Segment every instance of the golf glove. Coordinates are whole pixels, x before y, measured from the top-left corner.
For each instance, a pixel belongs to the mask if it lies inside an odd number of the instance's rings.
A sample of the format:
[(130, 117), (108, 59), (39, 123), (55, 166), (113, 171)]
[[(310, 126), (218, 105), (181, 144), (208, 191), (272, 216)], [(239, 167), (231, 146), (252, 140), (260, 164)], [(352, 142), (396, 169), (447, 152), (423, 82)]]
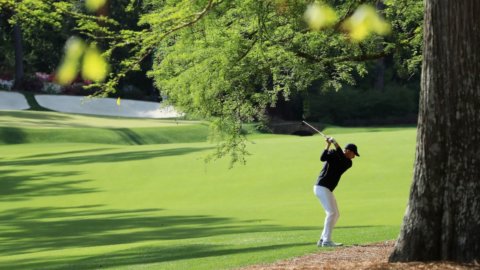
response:
[(336, 143), (336, 140), (332, 137), (331, 138), (330, 136), (329, 141), (334, 144)]

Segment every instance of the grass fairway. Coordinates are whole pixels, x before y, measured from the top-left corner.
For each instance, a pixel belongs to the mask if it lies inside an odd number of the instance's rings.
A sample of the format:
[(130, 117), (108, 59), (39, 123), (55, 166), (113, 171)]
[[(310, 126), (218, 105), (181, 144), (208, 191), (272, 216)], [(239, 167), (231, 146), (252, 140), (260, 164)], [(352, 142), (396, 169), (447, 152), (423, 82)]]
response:
[[(24, 122), (5, 124), (0, 119), (0, 133), (14, 127), (31, 139), (11, 144), (4, 142), (0, 159), (0, 269), (228, 269), (250, 264), (273, 261), (317, 251), (316, 243), (325, 216), (311, 188), (321, 167), (319, 155), (324, 145), (322, 137), (271, 136), (255, 135), (248, 149), (251, 153), (246, 166), (240, 165), (228, 170), (229, 160), (205, 164), (202, 159), (212, 150), (213, 145), (201, 140), (207, 135), (195, 135), (186, 142), (174, 142), (175, 135), (186, 136), (183, 129), (174, 130), (166, 121), (165, 126), (152, 124), (149, 120), (136, 119), (137, 123), (126, 126), (122, 122), (108, 128), (125, 128), (137, 134), (140, 143), (128, 143), (126, 138), (100, 143), (88, 132), (79, 132), (89, 128), (100, 134), (105, 131), (98, 122), (106, 119), (90, 117), (70, 125), (65, 121), (63, 126), (54, 125), (56, 131), (75, 130), (82, 136), (91, 136), (88, 142), (76, 143), (43, 139), (37, 139), (36, 131), (51, 129), (35, 119), (46, 114), (32, 112), (24, 120), (30, 123), (27, 128)], [(392, 239), (397, 236), (406, 204), (413, 168), (415, 128), (350, 130), (343, 134), (341, 128), (335, 128), (335, 136), (342, 145), (351, 141), (357, 143), (361, 157), (354, 160), (354, 165), (343, 177), (335, 192), (341, 215), (333, 236), (336, 241), (348, 244), (357, 244)], [(161, 137), (163, 131), (173, 133), (170, 143), (155, 143), (155, 139), (146, 139), (145, 135), (155, 131)], [(189, 122), (187, 127), (203, 130), (205, 125)], [(62, 117), (66, 115), (47, 112), (50, 117)]]

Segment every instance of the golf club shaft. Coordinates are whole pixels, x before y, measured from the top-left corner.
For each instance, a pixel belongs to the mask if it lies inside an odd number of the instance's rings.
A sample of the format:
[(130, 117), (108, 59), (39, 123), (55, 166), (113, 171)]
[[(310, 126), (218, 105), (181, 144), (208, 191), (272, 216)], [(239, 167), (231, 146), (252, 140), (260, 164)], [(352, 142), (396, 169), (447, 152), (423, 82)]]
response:
[(302, 121), (302, 122), (317, 132), (322, 136), (326, 138), (328, 138), (327, 136), (320, 131), (316, 129), (316, 128), (309, 124), (305, 121)]

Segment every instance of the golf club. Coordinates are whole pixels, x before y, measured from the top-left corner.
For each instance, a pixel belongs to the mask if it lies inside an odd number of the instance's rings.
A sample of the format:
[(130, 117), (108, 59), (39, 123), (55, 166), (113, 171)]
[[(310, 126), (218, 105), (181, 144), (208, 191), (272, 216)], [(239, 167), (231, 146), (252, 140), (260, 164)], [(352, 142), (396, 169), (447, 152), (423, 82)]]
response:
[(330, 138), (324, 134), (320, 131), (311, 125), (306, 122), (307, 121), (302, 121), (302, 122), (317, 132), (322, 136), (327, 139)]

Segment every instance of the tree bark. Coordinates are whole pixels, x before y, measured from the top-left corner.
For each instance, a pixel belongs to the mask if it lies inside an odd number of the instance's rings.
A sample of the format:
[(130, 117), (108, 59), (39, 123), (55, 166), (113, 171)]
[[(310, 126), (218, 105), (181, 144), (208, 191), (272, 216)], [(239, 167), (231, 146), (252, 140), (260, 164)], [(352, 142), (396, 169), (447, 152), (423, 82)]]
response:
[(16, 23), (13, 28), (14, 47), (15, 53), (15, 79), (13, 89), (17, 89), (21, 86), (23, 79), (24, 75), (23, 56), (22, 32), (19, 23)]
[(380, 92), (383, 92), (385, 89), (385, 73), (386, 67), (385, 62), (385, 58), (381, 58), (377, 60), (376, 69), (375, 89)]
[(480, 261), (480, 80), (480, 0), (425, 0), (424, 41), (420, 104), (417, 135), (417, 144), (413, 182), (410, 193), (410, 197), (399, 238), (389, 261), (427, 261), (444, 260), (464, 262)]
[[(385, 72), (386, 68), (385, 61), (385, 57), (378, 59), (376, 65), (376, 72), (375, 89), (380, 92), (383, 92), (385, 88)], [(383, 13), (385, 6), (382, 0), (381, 0), (376, 3), (376, 8), (378, 12)], [(378, 49), (381, 51), (382, 49), (383, 51), (383, 44), (380, 44)]]

